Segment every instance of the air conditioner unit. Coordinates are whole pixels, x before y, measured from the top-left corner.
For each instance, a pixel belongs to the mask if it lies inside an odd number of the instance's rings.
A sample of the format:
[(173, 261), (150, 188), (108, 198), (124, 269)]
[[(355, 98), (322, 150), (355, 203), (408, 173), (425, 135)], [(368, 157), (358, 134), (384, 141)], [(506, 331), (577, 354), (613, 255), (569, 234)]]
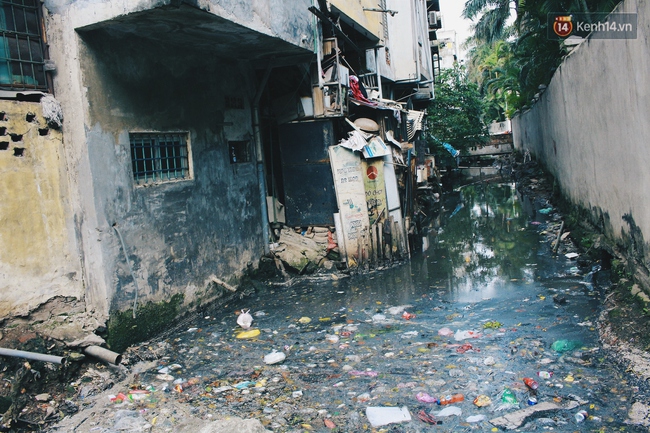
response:
[(430, 27), (435, 28), (439, 28), (439, 22), (441, 18), (440, 12), (436, 11), (430, 11), (428, 16), (429, 26)]

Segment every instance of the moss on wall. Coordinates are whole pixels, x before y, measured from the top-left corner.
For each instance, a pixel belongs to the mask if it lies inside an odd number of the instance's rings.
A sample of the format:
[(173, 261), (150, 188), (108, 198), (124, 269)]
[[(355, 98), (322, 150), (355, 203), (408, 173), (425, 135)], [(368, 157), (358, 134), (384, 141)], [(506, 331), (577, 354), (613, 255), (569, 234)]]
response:
[(132, 309), (111, 314), (108, 323), (108, 335), (106, 339), (108, 347), (112, 350), (119, 353), (131, 345), (145, 340), (169, 328), (172, 323), (178, 318), (180, 307), (184, 300), (184, 295), (180, 294), (176, 294), (168, 301), (157, 303), (149, 302), (139, 307), (136, 312), (136, 317), (134, 318)]

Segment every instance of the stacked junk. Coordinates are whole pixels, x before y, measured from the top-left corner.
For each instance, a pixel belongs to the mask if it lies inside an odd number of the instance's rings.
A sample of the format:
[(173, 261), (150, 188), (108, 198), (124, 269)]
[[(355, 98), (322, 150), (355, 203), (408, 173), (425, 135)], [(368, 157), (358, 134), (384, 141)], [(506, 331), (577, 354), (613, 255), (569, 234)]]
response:
[(405, 104), (381, 98), (378, 89), (365, 86), (369, 77), (378, 82), (375, 72), (357, 77), (338, 54), (335, 41), (325, 40), (323, 60), (314, 74), (311, 97), (302, 97), (300, 103), (303, 108), (295, 120), (284, 123), (279, 128), (279, 148), (282, 177), (281, 184), (282, 194), (275, 193), (267, 199), (269, 219), (276, 240), (271, 247), (277, 266), (302, 274), (332, 268), (361, 271), (380, 268), (409, 259), (412, 250), (419, 247), (420, 222), (429, 210), (422, 207), (420, 197), (427, 195), (427, 203), (438, 201), (440, 184), (433, 157), (424, 154), (424, 143), (418, 140), (418, 132), (423, 130), (424, 112), (407, 109)]

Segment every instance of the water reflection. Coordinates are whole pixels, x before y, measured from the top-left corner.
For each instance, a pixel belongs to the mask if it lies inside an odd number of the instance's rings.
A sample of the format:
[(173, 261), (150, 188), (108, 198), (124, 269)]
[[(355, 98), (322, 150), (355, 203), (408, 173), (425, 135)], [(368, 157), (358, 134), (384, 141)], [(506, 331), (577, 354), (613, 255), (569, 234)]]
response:
[(426, 253), (427, 267), (435, 268), (437, 274), (446, 276), (449, 293), (449, 300), (460, 302), (473, 302), (506, 296), (512, 292), (516, 292), (516, 287), (513, 282), (532, 282), (534, 277), (534, 256), (536, 255), (537, 235), (534, 230), (527, 230), (528, 217), (524, 211), (514, 183), (494, 184), (479, 183), (462, 187), (447, 195), (439, 220), (440, 226), (433, 233), (436, 239), (429, 241), (430, 247)]
[[(439, 396), (460, 392), (465, 395), (461, 417), (444, 420), (444, 431), (469, 430), (464, 417), (481, 413), (491, 418), (498, 416), (504, 388), (512, 389), (524, 409), (530, 393), (521, 380), (543, 369), (554, 373), (534, 394), (539, 402), (568, 401), (573, 394), (594, 403), (593, 411), (607, 428), (619, 427), (635, 391), (624, 386), (624, 378), (608, 363), (598, 344), (598, 333), (593, 323), (599, 311), (598, 290), (592, 276), (571, 273), (575, 263), (552, 254), (546, 242), (540, 243), (540, 214), (527, 211), (513, 184), (470, 184), (447, 195), (442, 210), (432, 218), (428, 238), (430, 247), (404, 264), (381, 271), (330, 280), (304, 279), (289, 287), (273, 286), (224, 309), (251, 308), (262, 337), (255, 341), (237, 341), (234, 316), (207, 317), (194, 328), (202, 332), (186, 333), (173, 340), (174, 350), (167, 362), (180, 364), (209, 383), (229, 386), (247, 380), (262, 381), (268, 388), (244, 394), (230, 388), (227, 395), (203, 393), (202, 398), (251, 414), (263, 409), (275, 431), (293, 431), (306, 412), (301, 408), (328, 412), (341, 431), (361, 431), (362, 414), (367, 406), (407, 406), (413, 415), (422, 409), (434, 414), (441, 408), (421, 403), (415, 396), (419, 390)], [(579, 428), (569, 410), (550, 413), (553, 429), (572, 432)], [(289, 350), (286, 361), (280, 366), (261, 366), (261, 359), (272, 350)], [(562, 352), (552, 348), (556, 342), (565, 340), (578, 343), (576, 350)], [(479, 408), (471, 403), (478, 395), (488, 395), (494, 403), (490, 408)], [(425, 425), (416, 420), (390, 431), (424, 431)], [(546, 430), (548, 421), (530, 420), (531, 431)], [(351, 377), (347, 370), (372, 372), (376, 377)], [(416, 318), (405, 318), (396, 310), (405, 306)], [(476, 427), (476, 431), (489, 431), (494, 427), (486, 421)], [(558, 306), (551, 297), (559, 294), (568, 301)], [(304, 391), (299, 400), (288, 396), (297, 390)], [(468, 331), (481, 337), (462, 340)], [(301, 412), (298, 418), (283, 416), (292, 411)], [(590, 420), (581, 425), (591, 429), (597, 422)]]

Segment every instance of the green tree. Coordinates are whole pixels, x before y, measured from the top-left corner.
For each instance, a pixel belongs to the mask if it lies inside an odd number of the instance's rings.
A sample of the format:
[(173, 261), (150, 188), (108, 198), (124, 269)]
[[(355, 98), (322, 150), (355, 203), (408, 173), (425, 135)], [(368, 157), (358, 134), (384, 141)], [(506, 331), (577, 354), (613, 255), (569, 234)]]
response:
[(496, 121), (502, 121), (511, 117), (517, 107), (522, 94), (519, 83), (520, 69), (515, 61), (514, 42), (499, 40), (490, 44), (484, 43), (474, 47), (470, 52), (469, 72), (471, 80), (477, 83), (485, 104), (485, 122)]
[(442, 143), (449, 143), (456, 149), (462, 152), (471, 147), (485, 143), (488, 139), (487, 127), (483, 121), (484, 105), (477, 84), (468, 79), (466, 68), (461, 65), (451, 69), (446, 69), (441, 72), (440, 79), (435, 88), (435, 97), (428, 107), (426, 120), (429, 137), (429, 147), (432, 152), (439, 155), (448, 155)]

